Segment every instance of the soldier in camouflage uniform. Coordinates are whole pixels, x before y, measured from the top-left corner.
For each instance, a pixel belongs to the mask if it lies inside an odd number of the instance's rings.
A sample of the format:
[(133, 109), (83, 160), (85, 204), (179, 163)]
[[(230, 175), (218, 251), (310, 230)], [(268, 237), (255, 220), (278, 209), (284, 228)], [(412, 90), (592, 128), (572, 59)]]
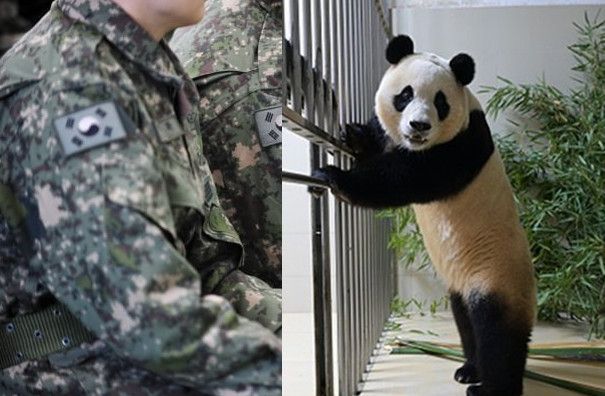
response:
[(0, 60), (0, 394), (108, 395), (281, 395), (281, 342), (261, 325), (238, 316), (224, 298), (211, 294), (224, 277), (234, 273), (243, 256), (240, 239), (222, 211), (201, 146), (197, 90), (165, 43), (156, 41), (112, 0), (58, 0), (47, 15)]
[(273, 329), (281, 330), (281, 290), (270, 287), (281, 288), (281, 114), (282, 0), (210, 0), (206, 2), (205, 18), (196, 26), (178, 29), (171, 39), (171, 46), (194, 81), (200, 94), (201, 128), (204, 134), (204, 151), (208, 159), (223, 207), (241, 236), (245, 247), (244, 271), (261, 279), (238, 272), (223, 281), (219, 293), (230, 300), (238, 312)]
[(194, 27), (178, 29), (169, 43), (196, 84), (200, 95), (201, 123), (204, 133), (204, 151), (208, 158), (223, 206), (242, 238), (247, 253), (243, 270), (262, 279), (274, 287), (281, 287), (281, 134), (282, 0), (207, 0), (204, 19)]

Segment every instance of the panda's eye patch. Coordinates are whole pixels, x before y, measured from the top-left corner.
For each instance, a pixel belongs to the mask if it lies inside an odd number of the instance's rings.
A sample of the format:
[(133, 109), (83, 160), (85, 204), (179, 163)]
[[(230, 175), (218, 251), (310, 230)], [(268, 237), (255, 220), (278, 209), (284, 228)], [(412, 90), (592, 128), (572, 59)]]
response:
[(448, 116), (450, 109), (450, 107), (447, 101), (446, 97), (442, 91), (438, 91), (436, 95), (434, 100), (434, 104), (437, 110), (438, 116), (440, 121), (442, 121)]
[(396, 95), (393, 100), (393, 104), (395, 108), (398, 112), (402, 112), (405, 108), (411, 101), (413, 98), (414, 93), (412, 87), (409, 85), (402, 90), (400, 94)]

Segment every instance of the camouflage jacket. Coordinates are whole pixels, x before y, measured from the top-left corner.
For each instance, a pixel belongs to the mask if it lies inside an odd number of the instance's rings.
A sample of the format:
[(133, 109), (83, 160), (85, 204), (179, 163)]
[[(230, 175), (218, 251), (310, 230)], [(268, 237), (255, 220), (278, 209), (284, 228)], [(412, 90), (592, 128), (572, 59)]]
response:
[(201, 144), (196, 89), (164, 42), (157, 43), (111, 0), (57, 0), (49, 13), (0, 60), (0, 322), (35, 311), (59, 301), (93, 333), (97, 341), (36, 360), (29, 360), (0, 371), (0, 390), (2, 394), (274, 394), (281, 393), (281, 346), (278, 338), (262, 327), (237, 316), (227, 301), (214, 295), (202, 296), (206, 283), (212, 285), (216, 280), (205, 280), (204, 274), (225, 263), (236, 267), (241, 257), (240, 239), (221, 210)]
[(178, 29), (169, 43), (194, 81), (200, 94), (201, 125), (206, 136), (204, 150), (208, 158), (223, 207), (240, 234), (245, 247), (246, 257), (243, 270), (264, 280), (274, 287), (281, 287), (281, 120), (282, 0), (210, 0), (206, 2), (205, 18), (193, 27)]

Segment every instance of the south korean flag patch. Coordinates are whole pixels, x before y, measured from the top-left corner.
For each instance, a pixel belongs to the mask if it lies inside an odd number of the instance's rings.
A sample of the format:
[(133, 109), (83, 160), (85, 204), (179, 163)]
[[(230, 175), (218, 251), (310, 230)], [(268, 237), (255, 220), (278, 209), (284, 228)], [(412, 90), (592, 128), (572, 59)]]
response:
[(89, 149), (122, 139), (126, 137), (126, 130), (116, 106), (113, 102), (103, 102), (95, 105), (61, 117), (54, 120), (54, 126), (62, 145), (65, 155), (70, 156)]
[(257, 111), (255, 114), (256, 123), (260, 141), (262, 147), (268, 147), (282, 142), (282, 110), (281, 105)]

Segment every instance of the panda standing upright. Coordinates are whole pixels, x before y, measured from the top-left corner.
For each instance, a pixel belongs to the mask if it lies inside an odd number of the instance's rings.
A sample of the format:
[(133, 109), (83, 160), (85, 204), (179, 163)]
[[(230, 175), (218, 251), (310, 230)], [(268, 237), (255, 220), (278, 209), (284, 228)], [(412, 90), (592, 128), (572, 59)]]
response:
[(479, 103), (467, 87), (474, 77), (474, 61), (466, 54), (457, 54), (449, 62), (433, 54), (414, 53), (412, 40), (407, 36), (398, 36), (389, 43), (386, 56), (391, 66), (384, 75), (375, 99), (375, 116), (367, 125), (349, 125), (345, 139), (357, 154), (358, 161), (351, 170), (346, 171), (330, 166), (317, 170), (314, 175), (327, 181), (336, 195), (355, 205), (377, 208), (394, 207), (412, 204), (425, 245), (437, 272), (445, 281), (450, 293), (452, 308), (467, 362), (454, 373), (458, 382), (470, 385), (466, 395), (514, 396), (523, 394), (523, 375), (535, 314), (536, 292), (533, 268), (527, 241), (516, 211), (512, 190)]

